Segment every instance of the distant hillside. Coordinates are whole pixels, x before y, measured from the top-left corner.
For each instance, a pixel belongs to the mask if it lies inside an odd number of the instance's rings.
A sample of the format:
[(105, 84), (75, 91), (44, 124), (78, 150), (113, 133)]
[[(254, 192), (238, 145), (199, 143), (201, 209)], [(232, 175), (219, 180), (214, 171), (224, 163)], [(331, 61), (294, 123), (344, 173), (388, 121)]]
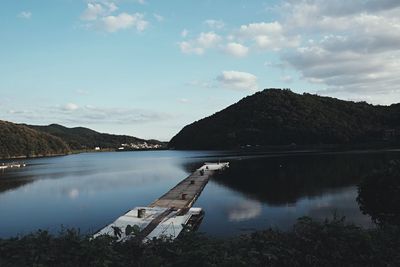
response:
[(400, 136), (400, 104), (388, 106), (376, 106), (362, 102), (345, 101), (333, 98), (307, 94), (299, 95), (288, 90), (272, 89), (267, 89), (245, 98), (223, 110), (209, 117), (205, 118), (186, 126), (175, 136), (171, 140), (168, 146), (178, 149), (226, 149), (244, 146), (297, 145), (332, 144), (360, 144), (374, 142), (399, 142)]
[(27, 127), (59, 137), (67, 143), (71, 149), (75, 150), (88, 149), (94, 149), (95, 147), (117, 149), (123, 144), (142, 144), (145, 142), (151, 145), (164, 145), (163, 143), (155, 140), (146, 140), (124, 135), (116, 135), (101, 133), (95, 131), (87, 128), (80, 127), (72, 128), (68, 128), (61, 125), (56, 124), (52, 124), (47, 126), (42, 126), (26, 125)]
[(70, 150), (67, 144), (59, 138), (46, 133), (40, 132), (25, 126), (4, 121), (0, 121), (0, 158), (27, 157), (44, 156), (69, 153)]

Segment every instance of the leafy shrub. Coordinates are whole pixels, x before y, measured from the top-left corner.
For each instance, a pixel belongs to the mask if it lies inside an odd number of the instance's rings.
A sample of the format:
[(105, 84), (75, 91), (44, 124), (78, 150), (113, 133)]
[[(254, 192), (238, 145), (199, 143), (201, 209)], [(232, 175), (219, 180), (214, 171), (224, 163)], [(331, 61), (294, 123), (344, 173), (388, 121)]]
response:
[(113, 238), (106, 236), (93, 239), (74, 230), (64, 230), (57, 236), (52, 235), (45, 231), (40, 231), (26, 236), (0, 240), (0, 266), (177, 266), (400, 266), (400, 226), (387, 226), (367, 230), (345, 222), (344, 218), (335, 218), (321, 222), (305, 217), (299, 219), (290, 232), (284, 232), (270, 229), (236, 237), (224, 239), (218, 239), (195, 233), (186, 233), (178, 239), (174, 241), (167, 239), (155, 239), (145, 244), (133, 239), (119, 244)]

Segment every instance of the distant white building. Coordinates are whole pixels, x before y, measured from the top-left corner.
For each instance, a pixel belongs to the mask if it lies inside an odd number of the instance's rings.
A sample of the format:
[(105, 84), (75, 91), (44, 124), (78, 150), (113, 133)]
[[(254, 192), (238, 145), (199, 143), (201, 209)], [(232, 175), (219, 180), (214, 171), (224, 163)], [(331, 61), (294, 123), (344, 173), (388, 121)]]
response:
[(162, 146), (158, 144), (150, 144), (146, 142), (142, 142), (144, 143), (139, 143), (121, 144), (122, 145), (118, 148), (119, 150), (130, 149), (136, 150), (145, 149), (152, 149), (161, 148)]
[(95, 150), (98, 151), (100, 150), (100, 147), (95, 147)]

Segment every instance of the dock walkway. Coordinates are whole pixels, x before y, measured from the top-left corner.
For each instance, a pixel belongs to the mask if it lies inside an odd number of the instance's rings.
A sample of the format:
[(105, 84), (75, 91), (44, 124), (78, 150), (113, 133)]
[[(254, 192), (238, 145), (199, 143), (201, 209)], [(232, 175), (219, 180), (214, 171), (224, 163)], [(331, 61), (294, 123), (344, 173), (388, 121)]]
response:
[(106, 234), (107, 235), (116, 236), (114, 231), (115, 227), (121, 229), (121, 234), (117, 236), (119, 241), (125, 240), (132, 237), (125, 232), (129, 224), (131, 226), (136, 225), (140, 228), (140, 233), (136, 234), (136, 238), (142, 240), (148, 240), (156, 237), (167, 236), (175, 238), (183, 231), (184, 227), (193, 216), (201, 216), (202, 208), (191, 208), (201, 193), (211, 177), (215, 172), (229, 167), (229, 162), (223, 163), (206, 163), (162, 196), (147, 207), (138, 207), (129, 211), (96, 233), (94, 237)]
[(151, 207), (161, 207), (175, 209), (175, 210), (182, 209), (186, 209), (191, 208), (215, 171), (229, 167), (228, 163), (205, 163), (202, 167), (198, 169), (185, 179), (161, 197), (148, 206)]

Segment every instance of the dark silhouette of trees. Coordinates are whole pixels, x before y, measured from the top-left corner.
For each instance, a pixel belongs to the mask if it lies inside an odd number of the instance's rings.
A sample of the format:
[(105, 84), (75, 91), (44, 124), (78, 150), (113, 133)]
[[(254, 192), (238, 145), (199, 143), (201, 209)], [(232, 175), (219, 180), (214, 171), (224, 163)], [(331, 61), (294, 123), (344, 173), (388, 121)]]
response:
[(60, 138), (66, 142), (73, 150), (92, 149), (96, 147), (106, 148), (110, 148), (114, 149), (119, 147), (123, 144), (137, 143), (141, 143), (146, 142), (150, 144), (161, 144), (163, 143), (155, 140), (148, 140), (140, 139), (135, 137), (123, 135), (117, 135), (101, 133), (95, 131), (87, 128), (81, 127), (70, 128), (60, 125), (56, 124), (52, 124), (47, 126), (40, 126), (26, 125), (29, 127), (39, 131), (45, 132), (52, 135)]
[(343, 144), (359, 144), (383, 141), (384, 131), (391, 130), (388, 136), (390, 140), (399, 142), (400, 136), (400, 105), (384, 106), (376, 106), (361, 102), (345, 101), (328, 97), (323, 97), (306, 93), (302, 95), (294, 93), (289, 90), (267, 89), (247, 97), (219, 112), (186, 126), (175, 136), (171, 140), (168, 146), (178, 149), (215, 149), (236, 148), (244, 146), (296, 145)]
[(18, 125), (8, 122), (0, 121), (0, 158), (23, 157), (44, 156), (48, 155), (63, 154), (69, 153), (70, 150), (67, 144), (59, 138), (46, 133), (40, 132), (22, 125)]
[(36, 126), (21, 124), (16, 124), (4, 121), (0, 121), (0, 158), (27, 157), (43, 156), (65, 154), (69, 153), (73, 150), (79, 150), (94, 149), (96, 146), (104, 149), (117, 149), (123, 144), (135, 144), (139, 143), (156, 144), (165, 147), (165, 143), (155, 140), (145, 140), (130, 136), (122, 135), (116, 135), (100, 133), (90, 129), (81, 127), (72, 128), (68, 128), (60, 125), (54, 124), (47, 126)]
[(378, 170), (362, 179), (362, 180), (358, 187), (358, 192), (359, 194), (357, 200), (361, 210), (365, 214), (370, 215), (373, 221), (380, 225), (389, 224), (400, 224), (400, 161), (391, 161), (390, 164), (383, 166)]

